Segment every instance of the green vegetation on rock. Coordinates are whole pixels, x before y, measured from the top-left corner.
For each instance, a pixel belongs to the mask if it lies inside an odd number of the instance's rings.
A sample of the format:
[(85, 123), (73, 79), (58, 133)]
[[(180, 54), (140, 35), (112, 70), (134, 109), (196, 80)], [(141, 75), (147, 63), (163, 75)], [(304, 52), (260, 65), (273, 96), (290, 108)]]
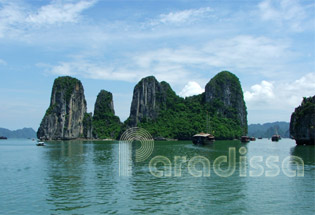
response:
[[(130, 126), (136, 126), (144, 128), (150, 132), (153, 137), (162, 137), (180, 139), (190, 139), (195, 134), (201, 132), (210, 132), (218, 139), (232, 139), (237, 138), (247, 133), (247, 117), (246, 106), (243, 98), (243, 94), (240, 83), (237, 77), (231, 73), (226, 71), (218, 74), (207, 84), (206, 92), (195, 96), (184, 98), (179, 97), (166, 82), (158, 83), (155, 78), (149, 77), (141, 80), (136, 86), (134, 92), (134, 99), (133, 103), (138, 104), (143, 104), (147, 100), (151, 101), (154, 99), (154, 106), (136, 110), (137, 106), (132, 104), (131, 110), (131, 114), (129, 118), (125, 123)], [(158, 113), (156, 118), (150, 117), (145, 110), (147, 109), (152, 110)], [(130, 123), (135, 121), (136, 116), (132, 113), (138, 113), (142, 111), (144, 112), (139, 114), (141, 116), (138, 122), (134, 124)], [(156, 90), (149, 89), (153, 84), (156, 88)], [(144, 91), (148, 92), (145, 96), (140, 93)], [(160, 86), (156, 87), (157, 82)]]
[(311, 145), (315, 145), (315, 96), (307, 98), (304, 97), (301, 105), (295, 109), (291, 116), (290, 127), (290, 133), (295, 140), (298, 145), (308, 144)]
[(112, 139), (116, 139), (119, 135), (121, 131), (121, 123), (119, 117), (115, 116), (112, 93), (108, 92), (104, 90), (101, 90), (97, 97), (97, 99), (95, 105), (93, 120), (93, 136), (94, 136), (100, 139), (110, 138)]
[(50, 139), (72, 139), (80, 137), (106, 139), (117, 139), (126, 128), (135, 126), (145, 128), (151, 133), (153, 137), (160, 137), (180, 139), (190, 139), (195, 134), (201, 132), (207, 132), (211, 133), (218, 139), (231, 139), (238, 138), (247, 133), (247, 113), (242, 90), (239, 80), (234, 74), (224, 71), (212, 78), (206, 86), (205, 92), (199, 95), (184, 98), (180, 97), (174, 92), (169, 84), (163, 81), (159, 82), (152, 76), (144, 78), (135, 86), (129, 117), (123, 125), (115, 114), (114, 110), (112, 93), (102, 90), (100, 92), (95, 103), (94, 115), (86, 113), (86, 104), (83, 86), (79, 80), (68, 76), (64, 77), (60, 77), (55, 80), (52, 92), (51, 103), (47, 110), (37, 134), (39, 138)]
[(74, 139), (85, 136), (82, 134), (83, 128), (83, 119), (86, 113), (86, 102), (84, 94), (84, 90), (82, 84), (78, 79), (67, 76), (59, 77), (55, 79), (52, 89), (50, 104), (42, 120), (39, 128), (37, 133), (37, 137), (41, 139), (46, 139), (50, 140), (61, 139), (66, 140), (70, 139)]
[(68, 103), (74, 90), (78, 88), (78, 86), (82, 85), (80, 81), (80, 80), (77, 79), (69, 76), (64, 76), (62, 77), (58, 77), (54, 82), (54, 89), (58, 90), (57, 91), (57, 93), (59, 93), (65, 90), (65, 96), (67, 103)]

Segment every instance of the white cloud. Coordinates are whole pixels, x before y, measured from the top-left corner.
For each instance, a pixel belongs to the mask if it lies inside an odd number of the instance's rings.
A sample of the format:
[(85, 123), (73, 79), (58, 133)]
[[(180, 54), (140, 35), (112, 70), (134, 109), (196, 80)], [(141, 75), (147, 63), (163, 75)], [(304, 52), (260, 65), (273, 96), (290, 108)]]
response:
[(19, 6), (18, 5), (13, 3), (14, 2), (8, 2), (2, 1), (4, 2), (0, 2), (0, 5), (3, 7), (0, 7), (0, 38), (4, 37), (5, 33), (7, 33), (7, 31), (18, 31), (15, 29), (15, 25), (19, 24), (25, 18), (23, 9)]
[(198, 83), (193, 81), (189, 81), (181, 91), (179, 94), (180, 96), (185, 97), (196, 95), (203, 93), (204, 91)]
[(273, 93), (274, 88), (273, 83), (267, 81), (263, 81), (259, 84), (254, 85), (251, 87), (251, 91), (246, 91), (244, 94), (245, 99), (247, 102), (258, 101), (264, 103), (267, 101), (268, 101), (275, 98), (274, 91)]
[[(258, 5), (261, 14), (261, 18), (264, 20), (268, 21), (272, 21), (278, 25), (279, 26), (285, 25), (288, 28), (294, 31), (302, 31), (304, 28), (305, 20), (307, 17), (307, 9), (302, 6), (301, 5), (298, 0), (282, 0), (278, 1), (272, 0), (264, 0)], [(310, 12), (313, 13), (314, 11)]]
[(217, 70), (230, 69), (234, 71), (249, 72), (259, 74), (263, 74), (264, 76), (273, 77), (285, 71), (282, 67), (286, 65), (287, 61), (292, 58), (293, 54), (289, 49), (289, 47), (286, 41), (278, 41), (265, 37), (256, 37), (245, 35), (242, 35), (224, 39), (215, 39), (199, 46), (190, 46), (180, 47), (176, 49), (167, 48), (135, 54), (133, 58), (139, 67), (147, 68), (151, 68), (160, 62), (166, 63), (183, 67), (188, 66), (192, 66)]
[(299, 79), (292, 82), (288, 82), (276, 81), (273, 82), (263, 81), (259, 84), (253, 85), (249, 91), (245, 91), (244, 96), (249, 110), (262, 110), (266, 109), (273, 110), (282, 110), (284, 111), (293, 109), (300, 104), (303, 97), (314, 96), (315, 94), (315, 73), (308, 73)]
[(279, 80), (270, 82), (264, 81), (251, 87), (250, 90), (245, 91), (244, 95), (247, 107), (248, 113), (248, 117), (249, 123), (260, 123), (276, 121), (290, 121), (290, 116), (296, 107), (300, 105), (303, 97), (315, 96), (315, 73), (309, 73), (294, 81), (285, 81)]
[(280, 101), (285, 101), (285, 103), (289, 106), (293, 108), (299, 105), (300, 105), (301, 101), (302, 101), (302, 97), (306, 97), (313, 96), (315, 95), (315, 72), (311, 73), (309, 73), (301, 77), (301, 78), (290, 83), (284, 83), (280, 84), (278, 88), (276, 89), (278, 94), (281, 99)]
[[(186, 72), (182, 67), (179, 67), (161, 63), (161, 64), (156, 65), (150, 69), (145, 68), (135, 67), (135, 65), (124, 65), (124, 63), (118, 63), (114, 66), (110, 64), (95, 62), (91, 63), (81, 59), (82, 60), (77, 61), (67, 62), (61, 62), (57, 65), (50, 65), (39, 63), (38, 62), (37, 66), (43, 68), (49, 73), (59, 75), (69, 75), (83, 77), (92, 79), (111, 80), (116, 80), (130, 82), (137, 82), (142, 78), (148, 76), (153, 75), (159, 80), (167, 81), (172, 84), (178, 84), (187, 81), (191, 74)], [(177, 78), (180, 76), (182, 77), (181, 79)]]
[(96, 2), (96, 0), (90, 1), (85, 0), (81, 0), (81, 1), (74, 3), (65, 2), (61, 1), (53, 1), (49, 4), (41, 7), (36, 10), (32, 10), (26, 3), (22, 3), (14, 1), (0, 1), (0, 38), (8, 34), (16, 35), (17, 37), (25, 34), (35, 27), (55, 24), (70, 23), (74, 23), (79, 21), (81, 17), (81, 13), (85, 10), (93, 6)]
[(123, 81), (132, 82), (138, 80), (138, 75), (140, 74), (133, 73), (129, 71), (125, 71), (121, 69), (117, 71), (113, 67), (103, 64), (92, 63), (81, 60), (83, 61), (62, 62), (57, 65), (53, 66), (44, 64), (38, 64), (39, 67), (46, 68), (46, 72), (59, 75), (65, 75), (80, 76), (89, 78), (93, 79), (114, 80), (119, 80)]
[[(244, 35), (230, 38), (231, 39), (217, 39), (200, 46), (189, 46), (174, 48), (167, 48), (150, 51), (145, 51), (126, 54), (122, 57), (116, 60), (101, 60), (97, 51), (96, 56), (90, 55), (75, 56), (68, 62), (64, 61), (56, 65), (50, 66), (46, 66), (47, 71), (54, 74), (63, 75), (75, 75), (93, 79), (116, 80), (135, 82), (148, 75), (154, 75), (160, 80), (164, 80), (181, 89), (183, 88), (183, 84), (193, 80), (197, 81), (201, 83), (210, 79), (210, 73), (203, 73), (208, 70), (213, 74), (222, 70), (228, 70), (238, 73), (248, 73), (260, 75), (262, 74), (266, 77), (273, 77), (291, 72), (280, 67), (285, 66), (290, 56), (290, 52), (283, 41), (276, 41), (263, 37), (255, 37)], [(103, 53), (104, 57), (108, 54)]]
[(61, 63), (59, 64), (61, 65), (54, 66), (51, 70), (50, 72), (54, 74), (61, 75), (68, 75), (66, 76), (74, 75), (76, 74), (74, 70), (78, 69), (72, 64), (63, 62)]
[(161, 14), (158, 19), (151, 21), (151, 25), (164, 24), (174, 24), (191, 23), (195, 21), (210, 15), (210, 14), (213, 10), (209, 7), (204, 7), (206, 8), (192, 9), (184, 10), (175, 12), (171, 12), (167, 14)]
[(77, 22), (80, 17), (80, 13), (94, 5), (96, 1), (80, 1), (76, 3), (65, 3), (65, 4), (59, 1), (56, 1), (51, 4), (47, 5), (46, 5), (40, 8), (36, 13), (32, 14), (29, 15), (26, 19), (27, 22), (38, 24), (53, 24), (58, 23)]

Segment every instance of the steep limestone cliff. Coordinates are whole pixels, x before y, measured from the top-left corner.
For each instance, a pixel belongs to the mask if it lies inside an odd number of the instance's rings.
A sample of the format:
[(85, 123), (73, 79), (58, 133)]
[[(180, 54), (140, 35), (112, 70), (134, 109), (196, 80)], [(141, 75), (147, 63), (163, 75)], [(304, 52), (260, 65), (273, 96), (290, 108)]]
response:
[(85, 113), (83, 121), (83, 137), (89, 139), (95, 138), (95, 136), (93, 134), (93, 124), (92, 126), (93, 117), (92, 113)]
[(301, 105), (295, 109), (291, 116), (290, 127), (290, 133), (292, 137), (296, 140), (296, 144), (301, 145), (315, 145), (315, 96), (307, 98), (304, 98)]
[(108, 138), (115, 139), (117, 138), (120, 132), (122, 124), (121, 123), (119, 117), (115, 116), (114, 108), (113, 99), (112, 93), (109, 92), (104, 90), (101, 90), (97, 97), (95, 104), (94, 110), (93, 123), (93, 136), (102, 139)]
[(133, 93), (133, 97), (130, 112), (130, 116), (127, 123), (131, 126), (137, 126), (138, 123), (144, 120), (155, 120), (158, 116), (159, 112), (165, 107), (166, 101), (166, 91), (169, 86), (166, 82), (159, 83), (154, 76), (150, 76), (142, 79), (135, 87)]
[(240, 83), (237, 77), (231, 73), (227, 72), (221, 72), (210, 81), (206, 87), (206, 92), (195, 96), (184, 98), (177, 96), (168, 83), (164, 82), (159, 83), (153, 76), (144, 78), (135, 86), (134, 90), (132, 103), (130, 111), (130, 115), (125, 125), (142, 127), (146, 129), (155, 137), (162, 137), (182, 139), (190, 139), (196, 133), (204, 131), (213, 133), (217, 139), (234, 139), (247, 133), (247, 113), (242, 90)]
[(85, 132), (86, 136), (84, 136), (84, 127), (83, 123), (85, 114), (87, 110), (83, 87), (80, 81), (74, 78), (66, 76), (55, 79), (52, 90), (50, 105), (46, 112), (45, 116), (43, 118), (37, 133), (37, 137), (41, 139), (52, 140), (63, 139), (61, 140), (73, 139), (81, 137), (89, 138), (89, 133), (92, 133), (87, 131)]
[(243, 129), (243, 135), (247, 134), (247, 110), (246, 105), (244, 100), (242, 88), (239, 79), (235, 75), (227, 71), (223, 71), (219, 73), (209, 81), (205, 88), (205, 100), (210, 106), (213, 112), (216, 112), (223, 117), (228, 118), (237, 119)]

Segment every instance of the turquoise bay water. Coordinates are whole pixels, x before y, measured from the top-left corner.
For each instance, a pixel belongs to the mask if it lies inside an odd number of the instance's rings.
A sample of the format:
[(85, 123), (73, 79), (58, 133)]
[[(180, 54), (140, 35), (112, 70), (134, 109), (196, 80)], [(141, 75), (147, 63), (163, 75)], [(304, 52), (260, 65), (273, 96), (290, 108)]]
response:
[[(37, 147), (33, 141), (27, 140), (10, 139), (0, 141), (0, 214), (196, 214), (315, 214), (315, 150), (313, 146), (297, 146), (291, 139), (282, 139), (278, 144), (266, 139), (251, 142), (245, 145), (237, 141), (216, 141), (212, 146), (198, 147), (187, 141), (167, 142), (155, 142), (153, 154), (145, 162), (132, 162), (132, 173), (130, 177), (119, 176), (119, 144), (115, 142), (70, 141), (66, 142), (48, 142), (45, 147)], [(202, 156), (208, 159), (211, 165), (209, 177), (193, 177), (188, 170), (187, 162), (182, 165), (182, 177), (175, 177), (174, 169), (175, 165), (174, 156), (186, 156), (187, 161), (196, 156)], [(214, 160), (222, 155), (227, 156), (230, 147), (236, 149), (236, 171), (229, 177), (221, 177), (216, 174), (213, 167)], [(149, 161), (157, 155), (167, 157), (172, 164), (172, 176), (159, 178), (152, 175), (149, 168)], [(256, 174), (260, 172), (249, 164), (245, 166), (246, 172), (246, 177), (240, 177), (240, 157), (239, 150), (242, 146), (247, 152), (245, 157), (248, 161), (258, 156), (262, 159), (258, 167), (263, 168), (263, 176), (251, 177), (249, 173)], [(290, 163), (282, 168), (281, 163), (289, 156), (298, 156), (304, 161), (304, 177), (289, 177), (284, 173), (289, 170), (297, 170), (297, 165)], [(267, 167), (266, 160), (271, 156), (279, 157), (279, 162), (273, 163), (280, 168)], [(276, 176), (268, 178), (265, 174), (269, 170), (281, 171)], [(221, 169), (226, 169), (228, 165), (224, 162)], [(163, 166), (159, 164), (156, 169), (164, 170)], [(195, 169), (201, 169), (202, 165), (198, 164)]]

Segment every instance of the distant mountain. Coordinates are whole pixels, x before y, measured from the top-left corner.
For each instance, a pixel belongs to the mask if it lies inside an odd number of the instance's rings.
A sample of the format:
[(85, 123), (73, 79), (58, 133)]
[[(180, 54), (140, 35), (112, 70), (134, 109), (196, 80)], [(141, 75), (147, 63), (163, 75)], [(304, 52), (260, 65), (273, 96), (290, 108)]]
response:
[(25, 128), (12, 131), (8, 129), (2, 128), (0, 128), (0, 136), (4, 136), (8, 138), (36, 138), (36, 132), (31, 128)]
[(290, 123), (286, 122), (272, 122), (274, 123), (256, 124), (250, 124), (248, 127), (248, 135), (250, 136), (267, 138), (272, 136), (273, 135), (277, 132), (281, 137), (288, 138), (290, 137), (289, 126), (290, 128)]

